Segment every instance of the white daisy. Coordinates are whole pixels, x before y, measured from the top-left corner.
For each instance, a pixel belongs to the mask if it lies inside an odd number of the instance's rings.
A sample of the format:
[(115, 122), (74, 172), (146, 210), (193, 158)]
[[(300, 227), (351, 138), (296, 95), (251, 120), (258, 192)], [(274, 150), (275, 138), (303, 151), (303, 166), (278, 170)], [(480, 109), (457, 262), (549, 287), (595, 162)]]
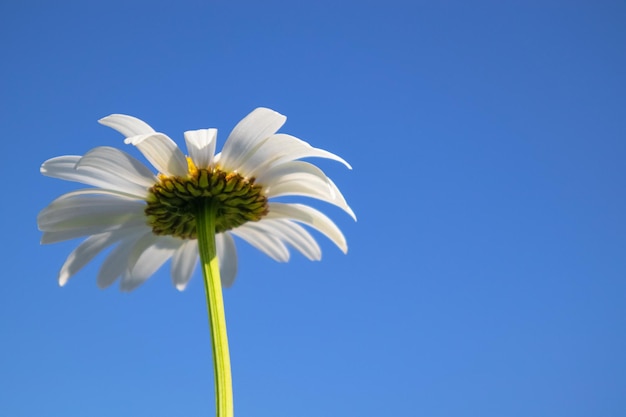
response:
[(213, 129), (186, 131), (184, 135), (189, 155), (185, 156), (172, 139), (134, 117), (116, 114), (103, 118), (99, 122), (116, 130), (126, 137), (125, 143), (134, 145), (158, 171), (157, 175), (132, 156), (112, 147), (96, 147), (83, 156), (62, 156), (48, 160), (40, 167), (43, 175), (93, 186), (62, 195), (40, 212), (37, 220), (44, 244), (82, 237), (87, 237), (68, 257), (59, 273), (59, 283), (64, 286), (69, 279), (103, 250), (112, 247), (103, 262), (97, 277), (100, 288), (108, 287), (121, 277), (120, 290), (130, 291), (142, 284), (171, 258), (171, 276), (177, 289), (184, 290), (198, 262), (198, 244), (196, 233), (195, 208), (200, 200), (219, 201), (215, 235), (222, 285), (231, 286), (237, 273), (237, 257), (233, 236), (243, 239), (275, 260), (284, 262), (289, 259), (289, 246), (313, 261), (321, 258), (320, 247), (303, 224), (324, 234), (345, 253), (347, 249), (346, 240), (337, 226), (326, 216), (312, 207), (303, 204), (275, 202), (272, 198), (291, 195), (310, 197), (338, 206), (356, 219), (353, 212), (336, 186), (318, 167), (299, 159), (313, 157), (336, 160), (351, 168), (342, 158), (289, 135), (276, 133), (286, 120), (285, 116), (266, 108), (257, 108), (237, 124), (229, 136), (220, 154), (215, 154), (217, 130)]

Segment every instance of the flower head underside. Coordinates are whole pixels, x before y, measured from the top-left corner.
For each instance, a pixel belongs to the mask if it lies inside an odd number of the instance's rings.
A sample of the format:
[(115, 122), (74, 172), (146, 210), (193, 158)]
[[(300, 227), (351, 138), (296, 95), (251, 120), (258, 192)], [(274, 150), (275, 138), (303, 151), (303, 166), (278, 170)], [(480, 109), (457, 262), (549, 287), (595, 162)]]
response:
[(135, 145), (157, 171), (157, 175), (130, 155), (115, 148), (98, 147), (81, 156), (63, 156), (47, 160), (40, 169), (44, 175), (92, 186), (62, 195), (41, 211), (38, 217), (38, 226), (43, 232), (42, 243), (52, 243), (81, 237), (86, 238), (68, 257), (59, 274), (61, 285), (105, 249), (110, 249), (99, 270), (97, 280), (99, 287), (107, 287), (121, 277), (121, 289), (128, 291), (140, 285), (171, 258), (171, 274), (175, 286), (182, 291), (186, 286), (199, 259), (195, 215), (199, 203), (211, 199), (218, 207), (215, 227), (217, 252), (223, 286), (231, 286), (237, 272), (237, 255), (233, 237), (241, 238), (276, 260), (283, 262), (289, 260), (289, 248), (295, 249), (311, 260), (321, 259), (320, 247), (305, 226), (321, 232), (345, 252), (348, 246), (339, 228), (324, 214), (309, 205), (274, 201), (277, 196), (303, 196), (325, 201), (341, 208), (354, 218), (354, 214), (336, 186), (318, 167), (300, 159), (312, 157), (332, 159), (349, 166), (343, 159), (327, 151), (313, 147), (298, 138), (277, 132), (286, 120), (285, 116), (266, 108), (257, 108), (236, 125), (226, 141), (221, 153), (215, 154), (217, 130), (205, 129), (185, 132), (188, 155), (184, 155), (175, 142), (137, 118), (117, 114), (101, 119), (100, 123), (115, 129), (126, 137), (125, 143)]

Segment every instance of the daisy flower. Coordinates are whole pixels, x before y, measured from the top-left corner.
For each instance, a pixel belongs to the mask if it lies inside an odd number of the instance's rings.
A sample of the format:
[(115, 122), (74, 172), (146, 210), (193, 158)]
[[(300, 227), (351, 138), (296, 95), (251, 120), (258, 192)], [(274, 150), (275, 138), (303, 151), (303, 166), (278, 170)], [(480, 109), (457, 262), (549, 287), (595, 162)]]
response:
[(351, 168), (342, 158), (289, 135), (276, 133), (286, 120), (285, 116), (266, 108), (257, 108), (237, 124), (226, 141), (221, 153), (215, 154), (217, 130), (213, 129), (189, 131), (183, 133), (189, 155), (185, 156), (173, 140), (134, 117), (116, 114), (101, 119), (100, 123), (116, 130), (126, 137), (125, 143), (135, 145), (157, 171), (156, 175), (134, 157), (115, 148), (98, 147), (81, 156), (63, 156), (47, 160), (40, 169), (43, 175), (93, 186), (63, 194), (38, 214), (38, 225), (43, 234), (41, 243), (52, 243), (82, 237), (87, 237), (68, 257), (59, 273), (59, 283), (64, 286), (70, 278), (105, 249), (111, 248), (104, 260), (97, 276), (97, 283), (102, 288), (108, 287), (121, 277), (120, 289), (129, 292), (143, 283), (167, 261), (171, 259), (171, 273), (174, 285), (181, 291), (185, 288), (200, 258), (204, 279), (211, 335), (215, 377), (216, 413), (217, 417), (233, 417), (232, 381), (222, 291), (222, 287), (233, 284), (237, 270), (237, 256), (233, 236), (243, 239), (277, 261), (288, 261), (291, 247), (313, 261), (322, 258), (319, 246), (304, 225), (323, 233), (345, 253), (348, 245), (339, 229), (326, 215), (305, 204), (278, 202), (274, 198), (284, 196), (303, 196), (325, 201), (341, 208), (354, 218), (354, 214), (333, 182), (317, 167), (299, 159), (313, 157), (336, 160)]
[(234, 236), (246, 241), (277, 261), (288, 261), (291, 247), (313, 261), (321, 258), (321, 248), (303, 224), (324, 234), (345, 253), (348, 247), (340, 229), (325, 215), (309, 205), (274, 201), (277, 196), (304, 196), (324, 201), (339, 207), (356, 219), (338, 188), (318, 167), (299, 159), (313, 157), (332, 159), (350, 168), (349, 164), (337, 155), (314, 147), (296, 137), (277, 132), (286, 121), (286, 117), (268, 108), (257, 108), (237, 124), (230, 134), (220, 153), (215, 154), (217, 129), (190, 130), (184, 133), (188, 156), (167, 135), (158, 132), (140, 119), (115, 113), (98, 121), (126, 136), (125, 143), (134, 145), (156, 170), (157, 174), (129, 154), (112, 147), (96, 147), (82, 156), (63, 156), (50, 159), (41, 166), (41, 173), (46, 176), (93, 186), (62, 195), (41, 211), (37, 220), (44, 244), (87, 237), (67, 258), (59, 273), (59, 285), (65, 285), (70, 278), (105, 249), (112, 248), (104, 259), (97, 277), (98, 286), (105, 289), (121, 277), (120, 290), (130, 291), (142, 284), (171, 258), (171, 276), (176, 289), (184, 290), (197, 265), (199, 249), (198, 242), (197, 211), (202, 202), (211, 202), (215, 207), (214, 237), (222, 286), (231, 286), (237, 273), (237, 257)]

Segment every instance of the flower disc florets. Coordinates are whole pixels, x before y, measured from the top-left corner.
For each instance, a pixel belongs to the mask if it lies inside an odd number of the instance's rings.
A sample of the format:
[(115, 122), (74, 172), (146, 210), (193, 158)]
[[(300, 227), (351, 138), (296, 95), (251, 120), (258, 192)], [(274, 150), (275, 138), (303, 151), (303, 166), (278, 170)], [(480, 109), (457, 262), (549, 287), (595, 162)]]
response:
[(193, 239), (197, 238), (196, 221), (196, 215), (200, 201), (211, 199), (218, 204), (216, 223), (216, 233), (223, 232), (237, 227), (249, 221), (258, 221), (268, 213), (268, 206), (267, 197), (263, 194), (261, 186), (254, 183), (254, 178), (246, 178), (235, 172), (225, 172), (216, 167), (208, 169), (197, 169), (189, 159), (190, 171), (188, 177), (173, 177), (160, 174), (158, 182), (150, 188), (145, 211), (148, 218), (148, 223), (156, 235), (169, 235), (185, 239)]

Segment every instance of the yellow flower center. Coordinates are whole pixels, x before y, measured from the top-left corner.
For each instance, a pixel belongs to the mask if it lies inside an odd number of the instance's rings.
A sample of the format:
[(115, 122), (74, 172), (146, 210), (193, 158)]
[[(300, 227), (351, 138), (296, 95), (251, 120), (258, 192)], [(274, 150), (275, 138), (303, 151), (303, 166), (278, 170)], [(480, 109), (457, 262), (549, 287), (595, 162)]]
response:
[(268, 211), (267, 197), (262, 193), (262, 186), (254, 184), (254, 178), (245, 178), (238, 173), (221, 171), (219, 168), (201, 169), (196, 168), (192, 161), (188, 157), (189, 173), (187, 177), (169, 177), (159, 173), (157, 184), (150, 188), (145, 211), (149, 224), (156, 235), (170, 235), (185, 239), (193, 239), (197, 238), (196, 223), (196, 215), (199, 202), (207, 199), (211, 199), (218, 203), (215, 233), (218, 233), (235, 228), (249, 221), (259, 221)]

